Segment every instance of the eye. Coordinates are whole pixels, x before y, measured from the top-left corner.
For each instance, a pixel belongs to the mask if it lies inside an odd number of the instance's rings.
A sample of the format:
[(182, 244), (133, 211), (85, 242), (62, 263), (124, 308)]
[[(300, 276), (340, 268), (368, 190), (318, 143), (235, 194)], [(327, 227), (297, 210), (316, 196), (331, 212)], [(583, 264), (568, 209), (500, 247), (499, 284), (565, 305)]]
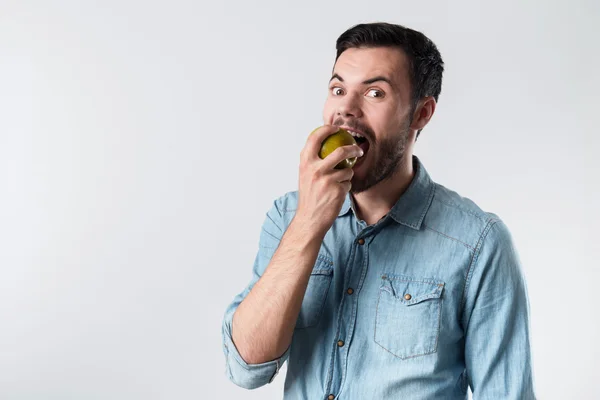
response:
[(338, 96), (343, 94), (343, 89), (339, 87), (335, 87), (331, 88), (331, 91), (334, 96)]
[(376, 98), (380, 98), (384, 97), (384, 92), (380, 91), (382, 90), (374, 89), (370, 89), (367, 94), (370, 97)]

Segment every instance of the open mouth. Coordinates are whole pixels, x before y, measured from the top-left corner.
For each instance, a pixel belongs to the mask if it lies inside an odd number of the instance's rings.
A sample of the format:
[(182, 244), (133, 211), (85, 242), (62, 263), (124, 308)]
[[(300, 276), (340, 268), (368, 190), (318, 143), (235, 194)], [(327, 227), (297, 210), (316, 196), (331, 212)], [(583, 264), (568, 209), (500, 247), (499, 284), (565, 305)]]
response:
[(351, 130), (347, 131), (353, 136), (356, 141), (358, 146), (363, 150), (364, 154), (363, 156), (359, 158), (359, 160), (364, 159), (369, 149), (370, 145), (368, 139), (361, 134)]

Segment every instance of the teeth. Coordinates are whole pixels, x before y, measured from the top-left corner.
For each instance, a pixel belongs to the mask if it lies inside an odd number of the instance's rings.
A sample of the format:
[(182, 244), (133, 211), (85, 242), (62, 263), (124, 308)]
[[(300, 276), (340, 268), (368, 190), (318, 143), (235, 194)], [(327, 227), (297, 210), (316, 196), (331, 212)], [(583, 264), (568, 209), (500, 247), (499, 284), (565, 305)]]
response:
[(364, 136), (353, 131), (348, 130), (349, 133), (354, 137), (364, 138)]

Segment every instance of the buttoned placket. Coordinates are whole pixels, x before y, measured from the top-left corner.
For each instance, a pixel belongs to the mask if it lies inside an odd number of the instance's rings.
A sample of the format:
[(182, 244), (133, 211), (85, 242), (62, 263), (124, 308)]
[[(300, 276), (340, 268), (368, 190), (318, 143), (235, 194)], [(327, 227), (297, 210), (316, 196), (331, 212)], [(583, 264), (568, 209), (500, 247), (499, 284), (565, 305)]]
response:
[(367, 269), (369, 243), (373, 238), (374, 226), (368, 226), (362, 221), (357, 221), (359, 234), (354, 240), (353, 244), (354, 248), (354, 255), (351, 260), (352, 267), (345, 272), (349, 274), (345, 284), (345, 296), (343, 296), (339, 308), (337, 331), (337, 335), (335, 339), (332, 364), (331, 368), (333, 371), (328, 382), (329, 389), (326, 395), (326, 399), (335, 399), (340, 391), (346, 375), (347, 359), (350, 348), (350, 344), (356, 323), (356, 318), (358, 302), (358, 297), (360, 290), (359, 286), (364, 278)]

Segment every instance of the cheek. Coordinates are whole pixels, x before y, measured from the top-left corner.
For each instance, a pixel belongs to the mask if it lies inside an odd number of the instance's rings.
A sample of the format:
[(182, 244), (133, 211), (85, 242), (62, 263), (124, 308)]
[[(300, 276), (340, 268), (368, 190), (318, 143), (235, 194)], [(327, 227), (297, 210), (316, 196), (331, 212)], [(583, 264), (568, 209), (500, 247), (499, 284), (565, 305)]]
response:
[(395, 132), (400, 126), (403, 119), (397, 109), (390, 108), (379, 109), (376, 117), (377, 123), (382, 131), (387, 132)]
[(328, 100), (329, 101), (326, 101), (324, 106), (323, 109), (323, 121), (328, 124), (333, 122), (334, 110), (334, 108), (332, 102)]
[(364, 114), (368, 115), (369, 119), (381, 126), (385, 126), (389, 124), (395, 118), (397, 113), (395, 109), (392, 104), (384, 103), (377, 104), (367, 104), (364, 108)]

